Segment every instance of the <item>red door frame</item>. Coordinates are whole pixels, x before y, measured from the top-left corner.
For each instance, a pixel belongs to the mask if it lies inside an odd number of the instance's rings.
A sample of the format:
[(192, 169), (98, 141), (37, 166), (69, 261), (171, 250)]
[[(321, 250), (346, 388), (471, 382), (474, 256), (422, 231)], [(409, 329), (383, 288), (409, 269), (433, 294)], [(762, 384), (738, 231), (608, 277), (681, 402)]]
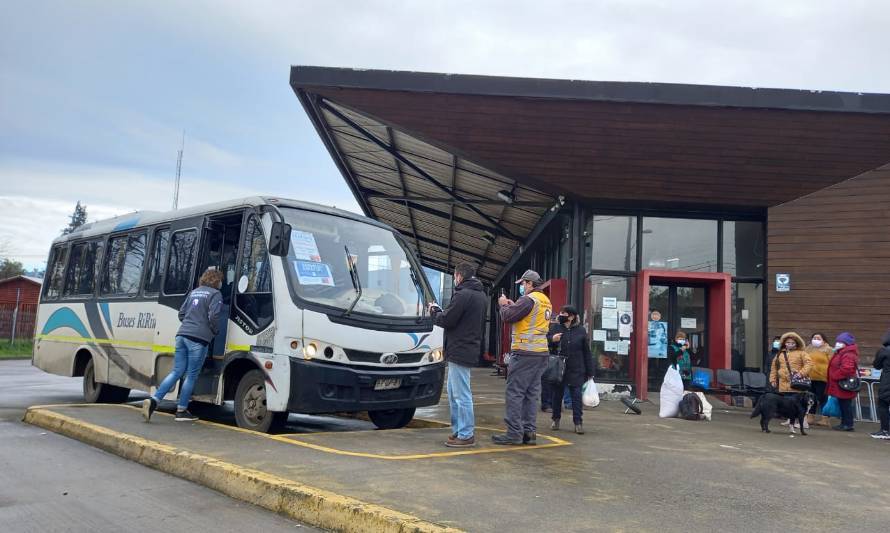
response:
[(708, 339), (707, 344), (709, 365), (712, 370), (731, 368), (731, 275), (724, 273), (707, 273), (657, 270), (641, 270), (638, 275), (636, 287), (634, 331), (633, 336), (633, 358), (632, 371), (638, 398), (647, 399), (648, 379), (648, 332), (649, 290), (651, 284), (668, 283), (687, 283), (708, 286)]

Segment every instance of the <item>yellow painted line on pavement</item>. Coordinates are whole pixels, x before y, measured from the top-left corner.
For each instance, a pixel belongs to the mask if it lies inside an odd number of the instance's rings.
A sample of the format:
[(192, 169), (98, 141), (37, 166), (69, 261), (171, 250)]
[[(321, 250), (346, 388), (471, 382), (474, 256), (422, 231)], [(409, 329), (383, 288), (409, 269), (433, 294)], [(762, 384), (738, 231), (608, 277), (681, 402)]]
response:
[(227, 495), (320, 528), (357, 533), (370, 531), (388, 533), (461, 533), (461, 530), (429, 522), (414, 516), (358, 500), (354, 498), (317, 488), (261, 471), (243, 467), (208, 456), (186, 451), (169, 445), (116, 431), (55, 412), (47, 408), (31, 407), (25, 412), (25, 422), (78, 440), (136, 462), (203, 485)]

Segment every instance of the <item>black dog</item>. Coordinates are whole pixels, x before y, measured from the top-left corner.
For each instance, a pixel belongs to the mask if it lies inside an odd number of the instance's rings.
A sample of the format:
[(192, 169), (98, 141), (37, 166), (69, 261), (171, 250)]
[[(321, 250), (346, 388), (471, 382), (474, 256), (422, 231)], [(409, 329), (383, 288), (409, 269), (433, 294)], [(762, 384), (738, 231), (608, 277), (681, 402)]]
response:
[(763, 394), (758, 400), (749, 418), (760, 415), (761, 419), (760, 424), (763, 432), (770, 434), (769, 423), (772, 418), (785, 418), (790, 420), (789, 428), (794, 434), (794, 423), (799, 424), (802, 435), (806, 435), (804, 428), (804, 423), (806, 415), (815, 402), (815, 396), (809, 391), (785, 395), (770, 393)]

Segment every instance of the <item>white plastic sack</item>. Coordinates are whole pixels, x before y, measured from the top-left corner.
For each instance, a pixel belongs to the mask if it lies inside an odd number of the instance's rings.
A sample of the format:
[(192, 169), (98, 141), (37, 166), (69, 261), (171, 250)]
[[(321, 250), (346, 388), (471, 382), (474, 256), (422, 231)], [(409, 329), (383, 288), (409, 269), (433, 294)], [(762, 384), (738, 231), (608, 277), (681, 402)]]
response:
[(682, 379), (678, 370), (674, 365), (671, 365), (666, 372), (660, 392), (660, 399), (659, 418), (672, 418), (677, 416), (679, 412), (679, 404), (682, 398), (684, 392)]
[(705, 420), (710, 421), (712, 414), (712, 406), (707, 400), (703, 392), (695, 392), (699, 397), (702, 403), (702, 414)]
[(600, 399), (597, 387), (593, 379), (589, 379), (582, 387), (582, 402), (585, 407), (596, 407), (600, 404)]

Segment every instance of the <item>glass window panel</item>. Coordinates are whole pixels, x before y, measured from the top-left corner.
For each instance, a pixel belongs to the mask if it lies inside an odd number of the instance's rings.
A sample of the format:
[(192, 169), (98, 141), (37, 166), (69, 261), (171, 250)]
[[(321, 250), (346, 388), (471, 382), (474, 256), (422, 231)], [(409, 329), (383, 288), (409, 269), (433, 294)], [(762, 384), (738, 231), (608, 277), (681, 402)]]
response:
[(191, 274), (198, 233), (194, 230), (176, 232), (171, 238), (170, 256), (164, 284), (164, 293), (169, 295), (186, 294), (191, 288)]
[(137, 295), (145, 257), (146, 233), (140, 234), (116, 237), (110, 240), (105, 262), (105, 270), (102, 278), (101, 293), (115, 295)]
[(105, 257), (100, 293), (104, 295), (111, 294), (116, 294), (119, 292), (121, 272), (124, 262), (126, 250), (127, 236), (121, 236), (110, 239)]
[(97, 270), (96, 265), (99, 252), (101, 249), (101, 243), (97, 241), (85, 243), (79, 243), (72, 248), (71, 256), (67, 270), (64, 295), (69, 296), (85, 296), (92, 295), (94, 287), (94, 275)]
[(676, 270), (703, 272), (713, 272), (717, 270), (717, 221), (688, 219), (645, 217), (643, 221), (643, 269)]
[[(255, 217), (251, 216), (249, 220), (242, 252), (241, 275), (247, 277), (248, 283), (245, 293), (267, 293), (272, 291), (269, 259), (266, 248), (265, 239), (261, 226)], [(373, 259), (387, 259), (387, 264), (384, 268), (389, 269), (388, 256), (372, 256)]]
[(636, 270), (636, 231), (637, 217), (627, 216), (597, 215), (592, 217), (592, 225), (588, 231), (592, 238), (592, 252), (591, 267), (595, 270), (615, 270), (632, 271)]
[[(629, 301), (632, 288), (632, 278), (600, 276), (590, 276), (585, 279), (585, 290), (584, 323), (589, 335), (597, 377), (607, 381), (627, 382), (631, 380), (630, 369), (630, 354), (632, 350), (630, 346), (630, 338), (621, 339), (616, 324), (614, 330), (609, 323), (603, 324), (603, 298), (615, 298), (619, 301)], [(594, 334), (595, 330), (606, 330), (606, 341), (594, 340)], [(620, 350), (616, 344), (623, 341), (627, 342), (627, 350)], [(606, 312), (616, 311), (612, 309)]]
[(68, 250), (67, 246), (59, 246), (54, 249), (47, 270), (47, 282), (44, 295), (44, 299), (55, 299), (59, 297), (62, 290)]
[(745, 369), (760, 370), (763, 363), (765, 341), (763, 335), (763, 326), (762, 283), (732, 283), (732, 314), (731, 365), (733, 369), (741, 371)]
[(755, 221), (725, 221), (723, 227), (723, 271), (739, 277), (764, 277), (764, 242), (763, 223)]
[(148, 269), (145, 280), (145, 285), (144, 290), (146, 294), (157, 294), (160, 288), (161, 275), (165, 263), (168, 250), (169, 238), (169, 230), (165, 229), (154, 232), (152, 251), (148, 264)]

